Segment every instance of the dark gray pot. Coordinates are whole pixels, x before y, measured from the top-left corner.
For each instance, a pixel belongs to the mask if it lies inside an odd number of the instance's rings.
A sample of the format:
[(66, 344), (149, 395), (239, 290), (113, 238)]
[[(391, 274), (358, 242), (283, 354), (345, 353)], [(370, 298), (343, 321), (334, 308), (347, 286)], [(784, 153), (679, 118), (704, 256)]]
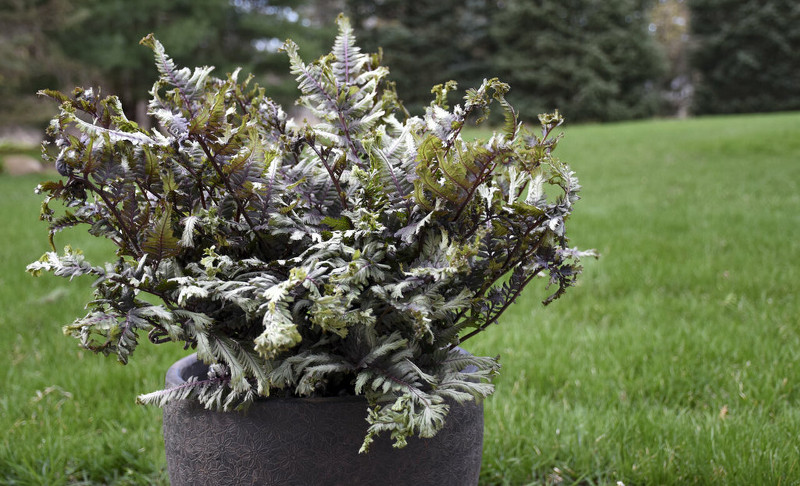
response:
[[(410, 438), (405, 449), (393, 449), (389, 437), (380, 436), (372, 445), (368, 454), (357, 454), (368, 427), (366, 420), (367, 402), (362, 396), (328, 398), (270, 398), (255, 402), (246, 413), (207, 411), (195, 401), (185, 400), (164, 407), (164, 433), (169, 476), (172, 486), (193, 485), (304, 485), (411, 485), (464, 486), (477, 484), (481, 465), (483, 432), (483, 407), (472, 402), (462, 405), (452, 404), (444, 429), (431, 439)], [(167, 372), (166, 383), (168, 387), (182, 384), (191, 375), (205, 376), (206, 366), (192, 355), (175, 363)]]

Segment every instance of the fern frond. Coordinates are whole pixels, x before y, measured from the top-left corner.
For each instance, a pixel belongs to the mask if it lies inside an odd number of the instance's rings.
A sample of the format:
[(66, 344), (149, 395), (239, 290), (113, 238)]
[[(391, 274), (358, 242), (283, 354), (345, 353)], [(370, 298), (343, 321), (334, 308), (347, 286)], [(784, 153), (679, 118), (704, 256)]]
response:
[(171, 217), (171, 209), (166, 209), (153, 227), (146, 232), (142, 244), (142, 249), (157, 260), (173, 257), (180, 253), (180, 247), (178, 238), (173, 233)]
[[(217, 93), (205, 95), (209, 100), (201, 105), (193, 114), (188, 125), (189, 134), (203, 134), (209, 137), (212, 141), (216, 141), (225, 123), (226, 107), (225, 98), (230, 95), (226, 90), (220, 89)], [(217, 155), (227, 155), (221, 150), (216, 150)]]
[(73, 123), (80, 131), (89, 135), (104, 136), (108, 136), (110, 142), (115, 143), (115, 142), (124, 141), (130, 142), (136, 145), (146, 144), (149, 145), (159, 145), (159, 143), (142, 131), (128, 132), (110, 128), (106, 128), (95, 124), (89, 123), (76, 116), (72, 115), (66, 121)]
[(387, 153), (380, 146), (380, 139), (376, 140), (372, 139), (365, 139), (363, 142), (370, 159), (372, 172), (377, 174), (377, 179), (382, 183), (385, 193), (390, 197), (390, 201), (394, 204), (405, 204), (410, 212), (411, 204), (410, 197), (413, 190), (413, 184), (408, 181), (402, 167), (402, 162), (396, 159), (392, 160), (389, 158), (392, 152)]
[(312, 98), (316, 101), (316, 104), (321, 104), (325, 106), (327, 112), (336, 111), (335, 92), (329, 91), (327, 87), (330, 84), (323, 81), (323, 67), (319, 64), (315, 64), (307, 65), (303, 62), (298, 53), (299, 48), (293, 41), (287, 40), (282, 49), (288, 54), (290, 61), (291, 73), (295, 75), (298, 83), (298, 88), (304, 96)]
[(99, 267), (95, 267), (90, 264), (80, 250), (73, 250), (70, 246), (64, 247), (64, 254), (60, 255), (56, 252), (47, 252), (37, 261), (27, 265), (26, 270), (34, 276), (39, 276), (42, 271), (48, 271), (58, 276), (67, 277), (71, 279), (77, 276), (92, 274), (101, 277), (106, 275), (105, 269)]
[(216, 378), (198, 379), (198, 377), (192, 376), (183, 384), (150, 393), (139, 395), (136, 400), (138, 404), (147, 405), (154, 405), (159, 407), (163, 407), (168, 404), (175, 401), (188, 399), (191, 396), (197, 396), (210, 389), (216, 390), (221, 388), (227, 381), (222, 378)]
[(399, 396), (389, 405), (371, 407), (368, 413), (367, 421), (370, 425), (359, 453), (367, 453), (371, 444), (376, 436), (382, 433), (389, 433), (394, 442), (393, 447), (402, 449), (407, 443), (407, 438), (416, 435), (425, 438), (433, 437), (442, 427), (450, 408), (442, 397), (420, 393), (410, 393)]
[(212, 352), (216, 362), (226, 363), (230, 371), (230, 386), (234, 393), (242, 393), (250, 390), (251, 386), (247, 378), (253, 376), (257, 385), (258, 394), (262, 396), (269, 395), (270, 380), (269, 375), (271, 367), (268, 361), (262, 358), (255, 353), (244, 348), (241, 343), (227, 337), (210, 334), (209, 338), (212, 343)]
[(187, 103), (196, 100), (198, 94), (202, 92), (202, 88), (214, 68), (206, 66), (195, 68), (193, 71), (185, 67), (179, 69), (171, 58), (167, 55), (163, 46), (151, 33), (144, 37), (139, 43), (146, 46), (153, 50), (157, 68), (161, 76), (161, 81), (178, 89), (181, 95)]
[(401, 333), (395, 331), (389, 335), (379, 339), (379, 344), (371, 346), (370, 352), (361, 358), (358, 365), (359, 368), (372, 365), (376, 361), (383, 358), (393, 351), (400, 349), (404, 349), (407, 347), (408, 341), (402, 337)]
[(65, 229), (76, 226), (80, 224), (89, 224), (92, 222), (85, 218), (80, 218), (76, 216), (70, 211), (66, 210), (63, 216), (54, 219), (50, 222), (49, 227), (50, 233), (56, 233)]
[(362, 70), (363, 66), (370, 58), (366, 55), (361, 53), (359, 48), (355, 43), (355, 37), (349, 21), (346, 17), (340, 14), (337, 19), (337, 23), (339, 31), (334, 43), (333, 50), (335, 61), (332, 63), (333, 73), (337, 82), (345, 86), (351, 85), (353, 76), (358, 74)]
[(138, 345), (138, 331), (148, 330), (153, 327), (142, 315), (139, 310), (134, 308), (122, 315), (100, 311), (93, 311), (64, 328), (64, 333), (79, 339), (83, 348), (106, 355), (115, 354), (119, 362), (126, 365), (129, 357)]
[(264, 330), (255, 340), (255, 350), (263, 357), (267, 359), (272, 359), (276, 357), (281, 353), (300, 343), (302, 339), (296, 325), (292, 320), (290, 311), (287, 302), (270, 302), (263, 319)]

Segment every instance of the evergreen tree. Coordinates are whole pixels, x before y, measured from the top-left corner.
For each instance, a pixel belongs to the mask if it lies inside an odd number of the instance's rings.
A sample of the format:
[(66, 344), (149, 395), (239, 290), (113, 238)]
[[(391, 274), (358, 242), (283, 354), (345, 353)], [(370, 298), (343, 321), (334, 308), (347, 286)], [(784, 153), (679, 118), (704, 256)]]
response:
[(129, 109), (128, 116), (142, 120), (154, 71), (149, 50), (139, 45), (139, 40), (150, 33), (155, 33), (173, 53), (178, 62), (189, 65), (214, 65), (218, 76), (222, 76), (241, 65), (245, 73), (254, 73), (273, 99), (289, 104), (299, 95), (292, 76), (286, 75), (289, 65), (285, 54), (276, 51), (289, 36), (304, 44), (304, 55), (315, 56), (326, 50), (335, 35), (329, 21), (324, 29), (304, 22), (297, 10), (309, 2), (266, 0), (121, 0), (11, 0), (11, 7), (0, 14), (0, 52), (6, 60), (0, 70), (4, 95), (33, 95), (37, 90), (47, 88), (70, 88), (76, 84), (104, 85), (105, 94), (117, 94)]
[(396, 82), (398, 94), (411, 114), (420, 114), (433, 98), (429, 87), (455, 79), (463, 89), (478, 86), (484, 77), (490, 77), (490, 60), (491, 48), (488, 29), (494, 2), (487, 0), (419, 0), (411, 2), (404, 0), (348, 0), (346, 6), (360, 44), (366, 49), (372, 51), (382, 48), (384, 52), (384, 61), (391, 71), (391, 79)]
[(795, 0), (693, 0), (690, 4), (692, 19), (692, 31), (697, 47), (691, 61), (700, 78), (695, 94), (694, 111), (701, 114), (717, 113), (757, 112), (800, 109), (800, 4)]
[(79, 67), (62, 53), (58, 44), (51, 39), (52, 32), (57, 29), (58, 22), (69, 16), (72, 0), (44, 0), (35, 2), (28, 0), (6, 0), (0, 8), (0, 126), (12, 123), (33, 124), (44, 121), (52, 115), (52, 109), (49, 105), (43, 106), (36, 101), (35, 94), (37, 87), (62, 86), (74, 80), (74, 76)]
[(532, 114), (559, 109), (570, 120), (592, 120), (601, 121), (652, 116), (657, 112), (660, 102), (658, 81), (663, 69), (663, 59), (647, 29), (646, 2), (636, 0), (505, 0), (494, 18), (491, 33), (498, 47), (494, 60), (497, 74), (513, 87), (508, 99), (521, 108), (521, 113)]
[[(151, 32), (161, 39), (179, 63), (215, 65), (220, 76), (241, 64), (246, 72), (287, 72), (288, 66), (285, 55), (269, 48), (269, 41), (278, 46), (288, 37), (300, 38), (307, 46), (306, 36), (298, 34), (303, 28), (296, 13), (282, 2), (258, 0), (141, 0), (134, 2), (123, 0), (87, 0), (79, 3), (77, 18), (58, 33), (61, 43), (69, 56), (101, 69), (104, 84), (129, 103), (146, 99), (153, 68), (148, 50), (138, 45), (140, 39)], [(295, 99), (295, 89), (284, 86), (294, 84), (290, 77), (283, 77), (287, 82), (267, 83), (267, 89), (276, 89), (269, 96)], [(316, 42), (317, 50), (321, 52), (325, 43)], [(258, 40), (268, 42), (259, 50)]]

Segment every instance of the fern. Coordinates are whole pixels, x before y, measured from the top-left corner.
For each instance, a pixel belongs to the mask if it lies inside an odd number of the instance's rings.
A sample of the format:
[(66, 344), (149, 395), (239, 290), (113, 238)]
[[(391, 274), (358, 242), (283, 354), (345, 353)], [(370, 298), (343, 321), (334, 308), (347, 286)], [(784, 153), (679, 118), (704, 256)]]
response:
[(337, 20), (339, 31), (332, 50), (335, 60), (332, 64), (335, 79), (337, 84), (343, 86), (349, 86), (353, 77), (361, 71), (364, 63), (368, 62), (368, 56), (360, 53), (360, 48), (355, 45), (355, 37), (349, 21), (346, 17), (340, 15)]
[(154, 405), (159, 407), (163, 407), (168, 404), (175, 401), (188, 399), (192, 396), (198, 397), (205, 396), (207, 402), (214, 402), (215, 400), (209, 396), (222, 390), (227, 383), (227, 380), (221, 377), (217, 377), (209, 379), (200, 379), (196, 376), (192, 376), (183, 384), (166, 389), (140, 395), (137, 398), (137, 403), (145, 405)]
[(142, 247), (145, 252), (158, 260), (177, 256), (180, 252), (179, 243), (177, 238), (174, 234), (171, 225), (171, 210), (164, 211), (153, 227), (145, 235)]
[[(557, 113), (540, 116), (541, 128), (531, 133), (506, 99), (509, 86), (493, 78), (466, 92), (462, 102), (450, 107), (446, 96), (458, 88), (452, 81), (432, 88), (433, 100), (423, 117), (409, 117), (377, 56), (360, 51), (347, 18), (341, 16), (331, 53), (309, 63), (302, 59), (298, 46), (288, 40), (284, 47), (301, 94), (298, 102), (319, 120), (313, 124), (289, 122), (283, 109), (238, 70), (218, 79), (210, 68), (179, 68), (152, 34), (141, 41), (152, 50), (158, 73), (148, 107), (157, 127), (149, 132), (126, 118), (119, 100), (91, 89), (76, 89), (70, 96), (53, 91), (41, 92), (61, 105), (48, 131), (57, 149), (49, 156), (63, 178), (37, 186), (43, 197), (41, 219), (48, 223), (52, 250), (28, 266), (29, 273), (94, 278), (94, 295), (85, 314), (64, 329), (85, 348), (128, 362), (145, 336), (155, 345), (174, 341), (194, 350), (209, 367), (207, 376), (195, 377), (179, 387), (140, 396), (138, 402), (160, 405), (189, 398), (215, 410), (241, 409), (279, 389), (283, 395), (324, 396), (352, 393), (368, 398), (366, 450), (377, 435), (388, 435), (399, 448), (411, 436), (431, 437), (441, 429), (453, 404), (487, 398), (493, 391), (492, 380), (500, 368), (497, 359), (463, 356), (456, 347), (491, 327), (537, 276), (553, 289), (547, 304), (575, 284), (582, 258), (595, 255), (568, 247), (568, 220), (581, 191), (576, 175), (553, 154), (562, 138), (556, 132), (564, 119)], [(56, 253), (54, 239), (63, 237), (62, 229), (85, 225), (91, 235), (110, 240), (118, 249), (115, 259), (95, 266), (70, 246)], [(505, 127), (487, 140), (467, 141), (460, 132), (498, 105), (505, 115)]]
[[(140, 41), (140, 43), (152, 49), (155, 57), (155, 64), (161, 76), (159, 81), (164, 84), (172, 86), (176, 88), (184, 103), (190, 103), (198, 99), (203, 90), (206, 81), (214, 67), (209, 67), (195, 68), (193, 71), (188, 68), (178, 68), (172, 59), (167, 55), (163, 46), (151, 33)], [(157, 91), (154, 87), (153, 95), (156, 100)]]

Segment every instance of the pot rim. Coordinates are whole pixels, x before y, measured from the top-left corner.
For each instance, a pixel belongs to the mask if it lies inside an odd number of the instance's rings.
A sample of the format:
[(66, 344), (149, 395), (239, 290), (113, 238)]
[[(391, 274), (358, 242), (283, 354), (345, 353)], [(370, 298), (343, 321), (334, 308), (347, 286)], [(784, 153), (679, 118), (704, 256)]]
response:
[[(193, 367), (199, 365), (208, 366), (197, 357), (197, 353), (193, 353), (180, 359), (171, 365), (166, 374), (166, 383), (167, 387), (172, 387), (179, 386), (186, 383), (185, 373)], [(335, 402), (339, 403), (351, 401), (356, 402), (364, 402), (366, 407), (367, 401), (365, 397), (360, 395), (349, 395), (322, 397), (280, 396), (270, 396), (265, 397), (258, 397), (255, 402), (278, 401), (290, 401), (294, 403), (316, 403)]]
[[(166, 387), (169, 388), (179, 386), (186, 383), (186, 375), (191, 369), (199, 364), (203, 366), (209, 366), (197, 357), (197, 353), (195, 352), (176, 361), (168, 368), (165, 378)], [(258, 397), (255, 402), (278, 401), (290, 401), (294, 403), (316, 403), (335, 402), (339, 403), (351, 401), (354, 402), (362, 402), (366, 405), (368, 400), (362, 395), (347, 395), (322, 397), (282, 396), (270, 396), (264, 397)], [(469, 352), (460, 347), (455, 347), (461, 354), (470, 354)], [(468, 366), (467, 369), (473, 368), (473, 366)]]

